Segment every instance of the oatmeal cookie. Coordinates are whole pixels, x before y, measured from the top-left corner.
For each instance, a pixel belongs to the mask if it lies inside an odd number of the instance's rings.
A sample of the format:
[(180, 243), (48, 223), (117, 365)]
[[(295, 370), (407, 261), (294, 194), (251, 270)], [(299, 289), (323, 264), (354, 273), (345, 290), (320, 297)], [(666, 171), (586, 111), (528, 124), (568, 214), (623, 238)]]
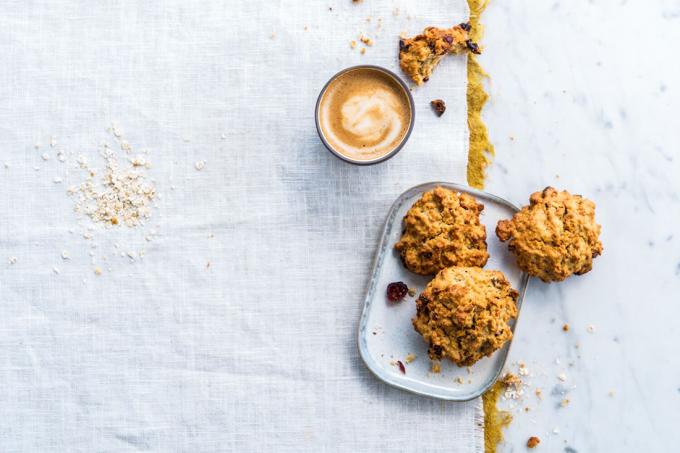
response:
[(426, 28), (423, 33), (412, 38), (404, 38), (399, 40), (399, 57), (401, 69), (412, 78), (417, 85), (421, 85), (429, 80), (430, 75), (441, 59), (448, 54), (458, 54), (469, 50), (475, 53), (479, 53), (478, 45), (469, 39), (470, 23), (463, 23), (448, 29), (443, 29), (432, 27)]
[(573, 274), (581, 275), (591, 270), (593, 259), (602, 253), (602, 245), (598, 238), (602, 227), (595, 222), (595, 203), (578, 195), (573, 195), (566, 191), (559, 192), (550, 186), (542, 191), (533, 193), (530, 198), (530, 205), (524, 207), (509, 220), (503, 220), (498, 223), (496, 233), (500, 241), (509, 241), (509, 250), (516, 255), (518, 266), (531, 275), (538, 277), (545, 282), (561, 281)]
[(412, 321), (415, 330), (420, 333), (429, 345), (428, 354), (433, 361), (447, 357), (459, 366), (470, 366), (485, 356), (489, 356), (513, 336), (508, 322), (517, 316), (516, 302), (518, 297), (518, 292), (514, 290), (502, 272), (471, 267), (450, 267), (440, 271), (427, 286), (417, 301), (417, 315)]
[(433, 190), (426, 192), (409, 210), (404, 218), (404, 232), (395, 247), (400, 253), (404, 265), (413, 272), (422, 275), (434, 275), (443, 268), (456, 265), (461, 266), (484, 266), (488, 259), (485, 227), (480, 222), (479, 216), (484, 207), (469, 195), (438, 187)]

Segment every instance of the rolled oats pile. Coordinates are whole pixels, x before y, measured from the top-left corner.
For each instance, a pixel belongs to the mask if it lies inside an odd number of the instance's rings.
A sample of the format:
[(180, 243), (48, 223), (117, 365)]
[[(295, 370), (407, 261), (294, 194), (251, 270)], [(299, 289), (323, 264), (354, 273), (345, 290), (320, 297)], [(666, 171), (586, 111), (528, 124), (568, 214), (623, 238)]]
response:
[[(75, 198), (75, 211), (87, 215), (92, 221), (114, 225), (122, 224), (131, 227), (135, 227), (150, 217), (152, 204), (156, 196), (155, 186), (146, 179), (146, 171), (150, 166), (149, 162), (142, 156), (128, 157), (126, 164), (120, 165), (112, 148), (105, 142), (100, 153), (107, 163), (103, 174), (99, 177), (96, 170), (90, 166), (83, 155), (78, 158), (79, 167), (87, 171), (87, 178), (77, 186), (69, 186), (68, 193)], [(124, 140), (121, 147), (128, 154), (132, 148)]]

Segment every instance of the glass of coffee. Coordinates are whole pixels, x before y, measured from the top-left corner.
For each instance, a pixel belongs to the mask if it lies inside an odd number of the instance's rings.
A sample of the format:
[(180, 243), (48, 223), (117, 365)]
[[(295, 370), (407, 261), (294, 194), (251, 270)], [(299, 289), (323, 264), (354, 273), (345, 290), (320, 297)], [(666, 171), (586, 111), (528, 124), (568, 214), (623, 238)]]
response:
[(384, 161), (398, 153), (408, 139), (413, 128), (415, 117), (414, 100), (406, 84), (394, 73), (384, 68), (370, 65), (362, 65), (345, 69), (334, 75), (321, 91), (316, 106), (315, 117), (317, 130), (322, 142), (329, 151), (341, 159), (354, 164), (369, 165)]

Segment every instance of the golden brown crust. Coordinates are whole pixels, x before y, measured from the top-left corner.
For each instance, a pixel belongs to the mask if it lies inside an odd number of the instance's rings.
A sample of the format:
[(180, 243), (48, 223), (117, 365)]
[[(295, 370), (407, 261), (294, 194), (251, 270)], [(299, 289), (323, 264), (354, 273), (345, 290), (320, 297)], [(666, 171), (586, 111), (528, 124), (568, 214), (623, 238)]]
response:
[(403, 263), (411, 271), (421, 275), (432, 275), (449, 266), (474, 266), (483, 267), (488, 259), (485, 227), (480, 222), (479, 216), (483, 208), (471, 195), (439, 187), (427, 192), (409, 209), (404, 219), (404, 231), (401, 238), (394, 247), (400, 252)]
[(595, 221), (595, 203), (578, 195), (573, 195), (566, 191), (559, 192), (550, 186), (542, 191), (533, 193), (530, 198), (530, 205), (524, 207), (509, 220), (503, 220), (498, 223), (496, 233), (500, 241), (509, 241), (509, 250), (516, 255), (518, 266), (531, 275), (538, 277), (545, 282), (561, 281), (573, 274), (581, 275), (591, 270), (593, 259), (602, 253), (602, 245), (599, 239), (601, 228)]
[(478, 53), (478, 46), (470, 40), (468, 34), (470, 24), (462, 24), (446, 29), (431, 27), (426, 28), (423, 33), (412, 38), (404, 38), (399, 41), (399, 57), (401, 69), (412, 78), (415, 83), (420, 85), (429, 80), (430, 75), (441, 59), (448, 54), (458, 54), (470, 50)]
[(470, 366), (485, 356), (489, 356), (513, 336), (508, 322), (517, 316), (516, 302), (519, 294), (512, 287), (502, 272), (470, 267), (451, 267), (443, 270), (429, 283), (417, 301), (417, 315), (412, 321), (415, 330), (420, 333), (429, 345), (428, 354), (433, 361), (447, 357), (459, 366)]

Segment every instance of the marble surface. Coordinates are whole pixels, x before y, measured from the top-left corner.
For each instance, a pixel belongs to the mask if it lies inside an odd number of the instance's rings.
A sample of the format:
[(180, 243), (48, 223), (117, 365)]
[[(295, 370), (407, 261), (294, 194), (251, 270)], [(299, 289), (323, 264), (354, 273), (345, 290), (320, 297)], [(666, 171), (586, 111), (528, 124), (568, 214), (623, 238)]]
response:
[[(524, 451), (529, 435), (541, 438), (539, 451), (564, 452), (677, 452), (680, 441), (680, 364), (677, 351), (680, 309), (680, 133), (678, 121), (680, 102), (680, 61), (677, 57), (677, 44), (680, 40), (680, 0), (539, 2), (523, 0), (515, 2), (492, 1), (482, 21), (487, 25), (486, 50), (481, 62), (491, 75), (491, 102), (485, 113), (498, 154), (489, 172), (487, 190), (524, 204), (530, 193), (549, 184), (591, 197), (597, 204), (598, 221), (603, 225), (604, 255), (596, 259), (593, 272), (550, 286), (533, 279), (521, 315), (509, 362), (524, 361), (531, 374), (529, 392), (513, 411), (515, 417), (500, 452)], [(544, 401), (539, 402), (532, 391), (541, 387)], [(561, 331), (564, 323), (571, 325), (568, 332)], [(564, 398), (570, 401), (564, 408), (559, 404)], [(557, 377), (564, 372), (564, 383)]]

